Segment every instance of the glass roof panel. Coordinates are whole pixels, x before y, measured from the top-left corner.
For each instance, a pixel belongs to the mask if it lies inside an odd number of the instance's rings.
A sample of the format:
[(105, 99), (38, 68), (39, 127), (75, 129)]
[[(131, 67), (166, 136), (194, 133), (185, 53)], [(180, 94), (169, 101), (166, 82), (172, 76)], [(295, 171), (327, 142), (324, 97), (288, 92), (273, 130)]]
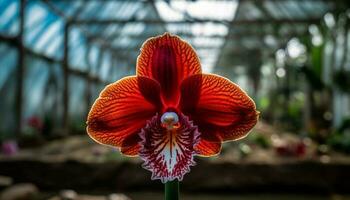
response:
[[(227, 44), (233, 44), (228, 48), (238, 50), (244, 48), (256, 48), (260, 45), (264, 44), (269, 47), (278, 46), (286, 40), (280, 35), (286, 35), (292, 37), (294, 33), (301, 34), (307, 30), (307, 24), (297, 26), (287, 23), (274, 23), (272, 20), (320, 18), (335, 5), (330, 1), (314, 0), (316, 1), (297, 0), (277, 1), (273, 0), (255, 1), (240, 1), (240, 6), (236, 0), (228, 1), (123, 1), (76, 0), (72, 1), (66, 0), (62, 1), (48, 0), (47, 2), (38, 0), (39, 1), (28, 1), (26, 10), (25, 33), (25, 46), (37, 52), (59, 59), (63, 58), (63, 43), (64, 25), (67, 19), (84, 20), (140, 20), (139, 22), (117, 23), (97, 23), (77, 26), (69, 43), (74, 50), (70, 52), (70, 61), (79, 68), (86, 69), (83, 65), (87, 64), (85, 58), (87, 45), (92, 41), (96, 49), (104, 48), (104, 51), (111, 52), (121, 59), (132, 59), (137, 56), (139, 47), (147, 37), (161, 34), (166, 31), (180, 35), (190, 42), (194, 47), (198, 49), (198, 53), (207, 68), (213, 68), (212, 64), (219, 58), (220, 53), (217, 49), (225, 51)], [(0, 0), (0, 34), (8, 34), (13, 35), (18, 32), (18, 14), (19, 0)], [(251, 20), (268, 20), (271, 19), (271, 23), (254, 23), (245, 25), (235, 24), (229, 27), (228, 21)], [(210, 22), (203, 23), (194, 21), (203, 20), (226, 20), (222, 23)], [(163, 19), (164, 23), (155, 23), (147, 24), (142, 21), (144, 19), (159, 21)], [(259, 37), (248, 37), (248, 41), (244, 40), (240, 41), (240, 36), (255, 35)], [(179, 20), (193, 21), (189, 23), (170, 23)], [(122, 53), (121, 49), (128, 49)], [(94, 57), (93, 62), (97, 62)]]
[(0, 33), (2, 33), (8, 35), (13, 35), (17, 33), (19, 29), (19, 19), (18, 21), (19, 13), (18, 11), (19, 5), (18, 1), (12, 1), (4, 0), (0, 0)]
[[(160, 15), (165, 21), (178, 20), (189, 18), (205, 19), (228, 20), (232, 20), (235, 14), (236, 9), (238, 4), (237, 1), (171, 1), (170, 3), (163, 1), (157, 1), (156, 4), (157, 9)], [(225, 12), (221, 11), (225, 10)]]
[[(234, 17), (238, 5), (237, 1), (195, 1), (197, 2), (189, 1), (170, 1), (172, 2), (157, 1), (155, 4), (160, 16), (165, 22), (169, 21), (184, 20), (190, 20), (203, 19), (232, 21)], [(221, 38), (203, 38), (187, 39), (195, 48), (199, 48), (203, 47), (215, 49), (216, 48), (220, 48), (224, 42), (224, 37), (228, 32), (228, 26), (223, 23), (221, 24), (207, 22), (209, 23), (200, 23), (176, 24), (167, 24), (166, 29), (172, 33), (188, 33), (194, 36), (199, 35), (204, 35), (208, 36), (213, 35), (219, 35), (224, 36)], [(203, 67), (203, 71), (210, 72), (213, 68), (219, 54), (213, 51), (212, 54), (201, 55), (199, 51), (199, 58), (200, 56)], [(221, 11), (225, 9), (225, 13)]]

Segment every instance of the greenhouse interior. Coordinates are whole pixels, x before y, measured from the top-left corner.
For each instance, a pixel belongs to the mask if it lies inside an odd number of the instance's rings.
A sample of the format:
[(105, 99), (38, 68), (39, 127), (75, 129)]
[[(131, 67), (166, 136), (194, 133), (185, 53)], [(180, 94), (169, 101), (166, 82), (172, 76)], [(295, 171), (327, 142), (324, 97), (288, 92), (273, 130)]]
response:
[(157, 200), (163, 199), (164, 187), (160, 180), (152, 180), (154, 174), (142, 168), (142, 158), (123, 156), (123, 148), (99, 144), (87, 134), (87, 119), (91, 108), (106, 86), (125, 77), (135, 76), (142, 45), (151, 37), (172, 37), (176, 35), (191, 45), (199, 58), (202, 73), (220, 75), (239, 85), (251, 98), (260, 114), (258, 122), (243, 140), (222, 143), (221, 152), (209, 157), (193, 156), (196, 163), (180, 182), (180, 199), (207, 200), (265, 200), (346, 200), (350, 197), (350, 1), (344, 0), (134, 0), (0, 0), (0, 200), (103, 200)]

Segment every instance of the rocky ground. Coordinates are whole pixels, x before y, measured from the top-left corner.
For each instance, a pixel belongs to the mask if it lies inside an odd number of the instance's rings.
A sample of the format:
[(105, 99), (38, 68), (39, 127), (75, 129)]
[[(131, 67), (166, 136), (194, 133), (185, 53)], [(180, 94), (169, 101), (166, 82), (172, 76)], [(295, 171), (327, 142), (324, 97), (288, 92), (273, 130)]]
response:
[[(40, 192), (38, 188), (32, 184), (26, 183), (18, 184), (9, 187), (0, 192), (0, 199), (3, 200), (163, 200), (164, 198), (162, 192), (128, 192), (128, 196), (124, 194), (116, 193), (106, 194), (80, 194), (73, 190), (62, 190), (58, 192), (44, 192), (46, 193)], [(222, 194), (218, 193), (214, 194), (213, 193), (209, 194), (181, 194), (180, 197), (183, 200), (254, 200), (350, 200), (350, 196), (335, 194), (329, 195), (285, 194), (245, 194), (241, 195), (237, 194)]]
[(3, 200), (131, 200), (131, 198), (123, 194), (118, 194), (114, 193), (102, 195), (94, 195), (80, 194), (73, 190), (62, 190), (58, 192), (50, 192), (52, 193), (45, 192), (40, 192), (38, 188), (34, 184), (28, 183), (20, 183), (22, 184), (17, 184), (7, 187), (0, 192), (0, 199)]

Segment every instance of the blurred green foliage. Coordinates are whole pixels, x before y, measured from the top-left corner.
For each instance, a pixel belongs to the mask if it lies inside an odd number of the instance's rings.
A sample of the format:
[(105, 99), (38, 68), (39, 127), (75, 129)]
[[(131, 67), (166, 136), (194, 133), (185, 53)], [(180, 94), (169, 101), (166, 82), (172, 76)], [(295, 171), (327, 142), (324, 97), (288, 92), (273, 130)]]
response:
[(270, 138), (269, 138), (265, 135), (261, 134), (257, 132), (252, 133), (254, 134), (249, 134), (247, 140), (251, 143), (253, 143), (265, 149), (267, 149), (271, 147), (272, 146)]
[(328, 138), (327, 143), (329, 145), (334, 149), (340, 151), (350, 154), (350, 118), (348, 118), (344, 120), (343, 121), (339, 128)]
[(334, 74), (334, 82), (335, 86), (343, 92), (348, 93), (350, 93), (350, 71), (340, 70)]

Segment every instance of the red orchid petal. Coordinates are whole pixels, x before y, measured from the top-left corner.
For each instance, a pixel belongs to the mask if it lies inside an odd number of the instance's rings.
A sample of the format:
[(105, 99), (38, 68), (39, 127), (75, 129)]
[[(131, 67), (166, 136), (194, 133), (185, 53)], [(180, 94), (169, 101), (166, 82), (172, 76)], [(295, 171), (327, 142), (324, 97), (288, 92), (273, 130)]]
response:
[(161, 86), (161, 90), (163, 102), (168, 106), (177, 106), (179, 99), (179, 87), (183, 79), (192, 75), (201, 73), (201, 69), (199, 60), (193, 48), (186, 42), (181, 39), (177, 36), (170, 35), (169, 33), (165, 33), (164, 35), (148, 39), (143, 45), (137, 61), (137, 75), (144, 76), (157, 80)]
[(217, 155), (220, 153), (222, 145), (222, 141), (220, 137), (219, 139), (220, 132), (218, 132), (217, 127), (211, 125), (207, 123), (200, 123), (200, 121), (197, 121), (198, 130), (201, 134), (200, 142), (195, 146), (195, 150), (196, 150), (198, 156), (208, 157)]
[(258, 115), (255, 104), (251, 98), (237, 85), (225, 78), (215, 75), (204, 74), (200, 75), (194, 75), (183, 81), (181, 88), (181, 97), (180, 108), (183, 113), (188, 116), (194, 121), (202, 135), (200, 137), (210, 141), (215, 142), (218, 137), (221, 141), (236, 140), (246, 136), (249, 131), (257, 123)]
[(213, 142), (202, 139), (201, 138), (199, 142), (195, 147), (195, 148), (197, 155), (201, 156), (206, 157), (214, 156), (220, 153), (222, 144), (221, 144), (220, 140), (219, 142)]
[[(130, 148), (137, 146), (139, 141), (138, 134), (146, 124), (147, 120), (151, 118), (161, 109), (158, 105), (160, 105), (160, 87), (158, 83), (151, 79), (143, 77), (130, 76), (132, 77), (127, 77), (107, 86), (101, 93), (98, 99), (96, 100), (89, 113), (87, 123), (87, 132), (91, 138), (100, 143), (117, 147), (122, 147), (123, 154), (132, 155), (136, 155)], [(129, 150), (124, 149), (129, 147)]]
[(144, 161), (143, 167), (151, 171), (152, 173), (152, 180), (156, 179), (160, 179), (163, 183), (177, 179), (181, 181), (184, 175), (190, 171), (190, 167), (195, 164), (193, 157), (196, 153), (194, 149), (199, 140), (199, 133), (196, 126), (185, 116), (181, 114), (179, 117), (180, 127), (169, 130), (161, 126), (160, 117), (156, 116), (151, 119), (140, 134), (142, 140), (140, 143), (141, 147), (140, 152), (140, 156)]
[[(139, 143), (141, 140), (139, 134), (131, 134), (123, 140), (120, 150), (122, 154), (129, 156), (138, 156), (140, 149), (141, 145), (140, 147)], [(138, 133), (140, 133), (141, 130), (140, 129)]]
[(138, 144), (133, 145), (135, 146), (121, 147), (121, 152), (122, 154), (127, 156), (132, 157), (138, 156), (140, 148), (140, 145)]

